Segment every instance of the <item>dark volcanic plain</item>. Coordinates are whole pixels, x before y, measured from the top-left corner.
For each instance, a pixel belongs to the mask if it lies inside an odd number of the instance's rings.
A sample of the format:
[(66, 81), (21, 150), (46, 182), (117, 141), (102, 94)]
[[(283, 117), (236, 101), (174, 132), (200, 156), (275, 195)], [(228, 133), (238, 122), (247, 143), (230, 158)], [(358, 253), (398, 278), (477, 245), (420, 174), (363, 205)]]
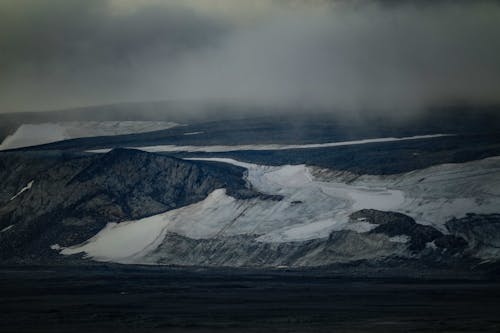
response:
[(349, 278), (326, 272), (215, 270), (109, 265), (73, 266), (13, 266), (0, 268), (0, 332), (11, 332), (230, 332), (425, 332), (498, 332), (500, 328), (499, 306), (500, 282), (489, 280), (454, 279), (368, 278)]

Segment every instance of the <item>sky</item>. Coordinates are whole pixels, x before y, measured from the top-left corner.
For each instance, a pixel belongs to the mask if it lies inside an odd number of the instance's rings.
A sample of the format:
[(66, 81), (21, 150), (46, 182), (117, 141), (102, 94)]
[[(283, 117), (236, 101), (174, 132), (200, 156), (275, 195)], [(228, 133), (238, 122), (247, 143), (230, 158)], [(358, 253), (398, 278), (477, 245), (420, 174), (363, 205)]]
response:
[(294, 0), (54, 0), (0, 0), (0, 113), (31, 110), (44, 110), (133, 101), (178, 100), (216, 100), (261, 103), (265, 105), (302, 105), (348, 112), (353, 110), (372, 109), (400, 112), (451, 103), (493, 104), (500, 103), (500, 1), (404, 0), (400, 1)]

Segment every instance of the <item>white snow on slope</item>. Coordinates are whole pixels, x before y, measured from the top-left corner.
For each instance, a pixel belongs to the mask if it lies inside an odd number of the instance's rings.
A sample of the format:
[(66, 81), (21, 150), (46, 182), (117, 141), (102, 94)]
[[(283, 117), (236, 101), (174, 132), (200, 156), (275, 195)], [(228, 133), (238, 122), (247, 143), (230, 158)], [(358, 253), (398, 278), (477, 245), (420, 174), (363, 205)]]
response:
[[(414, 218), (418, 223), (431, 225), (445, 232), (444, 223), (454, 217), (458, 218), (463, 217), (468, 213), (490, 214), (495, 213), (500, 213), (500, 157), (493, 157), (477, 161), (457, 164), (443, 164), (398, 175), (384, 176), (362, 176), (349, 183), (355, 186), (382, 186), (403, 192), (405, 199), (402, 205), (398, 206), (396, 210)], [(325, 181), (339, 180), (336, 176)]]
[[(346, 229), (358, 232), (368, 232), (376, 226), (362, 220), (349, 223), (348, 217), (350, 213), (365, 208), (403, 212), (415, 218), (417, 222), (441, 227), (452, 216), (460, 217), (470, 212), (481, 213), (500, 212), (500, 158), (492, 158), (461, 164), (446, 164), (398, 175), (386, 176), (362, 176), (347, 184), (341, 174), (324, 171), (320, 180), (313, 177), (310, 168), (303, 165), (265, 166), (218, 158), (204, 159), (238, 165), (248, 169), (247, 180), (260, 192), (284, 195), (283, 201), (274, 201), (257, 199), (239, 200), (227, 195), (223, 189), (216, 190), (203, 201), (158, 215), (138, 220), (118, 224), (111, 223), (95, 236), (83, 244), (64, 249), (61, 253), (68, 254), (83, 252), (96, 260), (129, 263), (138, 263), (159, 245), (168, 231), (196, 239), (243, 234), (259, 235), (258, 240), (264, 242), (276, 242), (299, 241), (327, 237), (331, 231)], [(403, 238), (396, 238), (392, 241), (403, 242)]]
[[(359, 140), (323, 143), (311, 144), (297, 144), (293, 145), (275, 144), (262, 144), (240, 145), (222, 145), (200, 146), (188, 146), (166, 145), (135, 147), (129, 147), (149, 152), (220, 152), (233, 151), (256, 150), (276, 150), (299, 149), (324, 148), (332, 147), (378, 143), (400, 141), (414, 140), (435, 138), (439, 137), (450, 136), (449, 134), (435, 134), (433, 135), (426, 135), (406, 137), (396, 138), (392, 137), (384, 138), (378, 138)], [(89, 152), (98, 153), (107, 153), (112, 149), (98, 149), (96, 150), (89, 150)]]
[(14, 200), (16, 198), (26, 191), (30, 190), (32, 187), (34, 183), (33, 179), (32, 181), (31, 181), (9, 200), (10, 201)]
[(0, 150), (4, 150), (32, 146), (65, 140), (85, 137), (106, 136), (147, 132), (168, 129), (179, 125), (173, 122), (151, 121), (106, 121), (102, 122), (94, 121), (83, 121), (81, 122), (63, 122), (51, 123), (29, 124), (24, 124), (19, 127), (14, 134), (7, 137), (0, 145)]
[(0, 233), (3, 233), (13, 228), (14, 226), (15, 225), (10, 225), (6, 227), (1, 230), (0, 229)]
[(106, 227), (95, 236), (82, 245), (77, 247), (63, 249), (60, 253), (68, 255), (81, 252), (85, 252), (91, 257), (99, 261), (132, 262), (133, 257), (142, 253), (147, 254), (148, 249), (153, 250), (160, 244), (165, 234), (166, 228), (169, 221), (163, 214), (131, 222), (124, 222), (119, 224), (113, 223), (108, 223)]
[(205, 132), (203, 131), (197, 131), (195, 132), (187, 132), (182, 134), (186, 136), (197, 135), (202, 134)]
[(410, 241), (410, 237), (406, 235), (399, 235), (390, 238), (389, 241), (397, 243), (406, 243)]

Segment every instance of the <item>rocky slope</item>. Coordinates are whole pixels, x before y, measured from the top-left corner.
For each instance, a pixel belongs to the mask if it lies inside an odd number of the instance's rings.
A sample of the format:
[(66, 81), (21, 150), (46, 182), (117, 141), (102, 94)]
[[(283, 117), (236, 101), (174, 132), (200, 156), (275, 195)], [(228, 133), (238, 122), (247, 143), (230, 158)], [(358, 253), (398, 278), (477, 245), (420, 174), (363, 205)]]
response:
[(41, 163), (34, 159), (36, 166), (28, 176), (24, 176), (25, 184), (17, 186), (17, 192), (12, 191), (14, 182), (9, 180), (22, 172), (29, 161), (12, 155), (4, 160), (2, 172), (6, 179), (0, 212), (0, 258), (7, 259), (51, 255), (50, 245), (57, 243), (63, 246), (73, 245), (84, 241), (96, 234), (109, 222), (121, 222), (149, 216), (194, 203), (203, 199), (210, 193), (219, 188), (225, 188), (229, 194), (242, 198), (253, 197), (259, 194), (247, 188), (242, 176), (243, 169), (231, 166), (225, 167), (204, 163), (185, 161), (169, 157), (131, 150), (117, 149), (105, 155), (83, 155), (45, 160)]
[(258, 240), (259, 236), (250, 234), (230, 236), (222, 236), (205, 239), (195, 239), (172, 233), (167, 233), (160, 245), (143, 257), (127, 258), (123, 262), (133, 263), (134, 259), (141, 263), (176, 265), (250, 267), (315, 267), (349, 263), (366, 260), (381, 261), (385, 259), (397, 258), (401, 261), (419, 259), (429, 262), (448, 264), (458, 261), (473, 261), (473, 244), (469, 244), (463, 237), (443, 233), (432, 227), (417, 224), (413, 219), (403, 214), (373, 210), (362, 210), (350, 215), (350, 224), (357, 224), (361, 219), (377, 226), (369, 232), (359, 232), (345, 229), (331, 232), (328, 237), (304, 241), (284, 242), (263, 242)]
[(453, 234), (463, 238), (468, 242), (470, 250), (472, 253), (488, 261), (498, 261), (500, 256), (500, 214), (491, 214), (487, 215), (481, 214), (467, 214), (467, 216), (459, 219), (455, 218), (449, 221), (446, 225), (448, 230)]
[(436, 267), (444, 269), (473, 269), (487, 262), (496, 265), (500, 258), (500, 219), (498, 214), (500, 171), (500, 159), (493, 158), (458, 164), (447, 164), (390, 176), (368, 176), (298, 165), (271, 166), (254, 164), (228, 159), (181, 160), (170, 156), (126, 149), (116, 149), (104, 154), (48, 152), (16, 152), (2, 153), (1, 172), (5, 180), (0, 199), (0, 261), (37, 263), (41, 260), (65, 260), (85, 257), (91, 260), (129, 264), (150, 264), (191, 266), (272, 268), (287, 267), (299, 268), (330, 267), (337, 265), (360, 265), (375, 270), (384, 267), (395, 271), (401, 266)]
[[(354, 176), (343, 173), (317, 172), (303, 165), (276, 167), (250, 164), (228, 159), (211, 159), (228, 164), (239, 165), (247, 169), (246, 179), (257, 191), (281, 196), (282, 200), (269, 200), (262, 197), (244, 198), (229, 197), (224, 190), (216, 190), (200, 202), (126, 224), (109, 224), (96, 235), (84, 243), (62, 249), (61, 253), (67, 255), (82, 253), (91, 259), (129, 264), (150, 264), (255, 267), (320, 267), (361, 262), (381, 263), (380, 265), (418, 261), (427, 265), (472, 267), (485, 260), (484, 253), (474, 244), (487, 242), (490, 249), (496, 244), (486, 232), (492, 225), (495, 214), (487, 213), (497, 211), (499, 197), (497, 191), (499, 159), (494, 158), (463, 164), (445, 165), (388, 177), (370, 176)], [(462, 220), (468, 212), (474, 212), (488, 221), (469, 232), (465, 228), (452, 227), (453, 216), (467, 226), (468, 220)], [(127, 251), (122, 250), (122, 243), (127, 243)], [(498, 255), (491, 260), (498, 260)]]

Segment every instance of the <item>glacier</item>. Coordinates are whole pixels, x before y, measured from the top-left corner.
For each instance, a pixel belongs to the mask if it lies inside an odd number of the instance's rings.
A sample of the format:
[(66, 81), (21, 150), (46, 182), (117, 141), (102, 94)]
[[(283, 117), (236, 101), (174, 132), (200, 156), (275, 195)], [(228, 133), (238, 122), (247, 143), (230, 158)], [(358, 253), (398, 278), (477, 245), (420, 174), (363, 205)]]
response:
[[(476, 161), (457, 164), (445, 164), (401, 174), (386, 176), (357, 175), (302, 165), (267, 166), (248, 163), (222, 158), (201, 158), (197, 160), (215, 161), (241, 166), (247, 168), (246, 179), (253, 188), (263, 193), (280, 195), (284, 198), (280, 201), (257, 198), (237, 199), (229, 196), (224, 189), (217, 189), (202, 201), (160, 214), (138, 220), (119, 223), (110, 223), (96, 235), (84, 243), (62, 249), (61, 253), (67, 255), (81, 253), (94, 260), (127, 263), (151, 263), (149, 257), (162, 243), (167, 235), (173, 234), (195, 240), (211, 240), (250, 235), (258, 242), (272, 244), (287, 244), (291, 242), (303, 242), (326, 238), (334, 231), (347, 230), (365, 234), (376, 226), (362, 219), (353, 222), (349, 217), (353, 212), (364, 209), (400, 212), (412, 217), (418, 223), (432, 226), (446, 233), (445, 223), (453, 217), (460, 218), (469, 213), (488, 214), (497, 213), (500, 205), (500, 156)], [(388, 240), (393, 244), (406, 243), (403, 236)]]

